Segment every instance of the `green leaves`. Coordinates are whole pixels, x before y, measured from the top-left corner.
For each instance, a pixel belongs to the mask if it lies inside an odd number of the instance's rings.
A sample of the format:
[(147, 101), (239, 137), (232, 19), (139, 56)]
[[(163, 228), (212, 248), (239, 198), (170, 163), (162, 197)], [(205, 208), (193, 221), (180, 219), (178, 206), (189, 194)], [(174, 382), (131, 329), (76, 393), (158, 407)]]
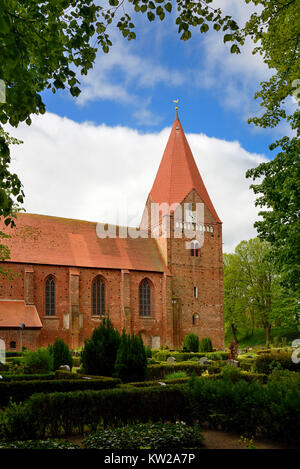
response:
[(272, 242), (272, 251), (275, 262), (276, 269), (281, 275), (283, 284), (295, 291), (300, 288), (300, 253), (298, 247), (300, 243), (300, 221), (299, 217), (300, 197), (300, 158), (300, 142), (298, 138), (291, 138), (285, 137), (271, 145), (270, 150), (281, 146), (281, 150), (273, 160), (267, 163), (262, 163), (256, 168), (247, 171), (246, 177), (254, 180), (263, 178), (258, 185), (253, 183), (250, 187), (258, 197), (255, 204), (263, 209), (258, 213), (262, 219), (255, 223), (260, 238)]

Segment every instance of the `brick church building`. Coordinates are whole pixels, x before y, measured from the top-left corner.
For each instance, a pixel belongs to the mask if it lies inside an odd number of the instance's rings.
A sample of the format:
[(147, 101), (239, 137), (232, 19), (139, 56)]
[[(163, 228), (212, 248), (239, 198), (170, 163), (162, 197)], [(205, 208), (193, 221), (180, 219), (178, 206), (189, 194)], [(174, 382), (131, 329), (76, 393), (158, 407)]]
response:
[(222, 225), (202, 180), (177, 114), (154, 182), (146, 203), (140, 226), (133, 235), (123, 227), (57, 217), (23, 213), (18, 213), (15, 228), (1, 228), (12, 237), (4, 242), (10, 247), (10, 259), (0, 265), (16, 274), (12, 280), (4, 277), (0, 277), (0, 338), (6, 342), (6, 350), (19, 350), (21, 346), (35, 348), (53, 343), (56, 336), (64, 339), (72, 349), (80, 348), (105, 316), (109, 316), (114, 326), (129, 333), (141, 333), (145, 344), (155, 348), (165, 345), (175, 349), (180, 348), (187, 333), (194, 333), (201, 337), (210, 337), (215, 348), (224, 348), (223, 290), (222, 275)]

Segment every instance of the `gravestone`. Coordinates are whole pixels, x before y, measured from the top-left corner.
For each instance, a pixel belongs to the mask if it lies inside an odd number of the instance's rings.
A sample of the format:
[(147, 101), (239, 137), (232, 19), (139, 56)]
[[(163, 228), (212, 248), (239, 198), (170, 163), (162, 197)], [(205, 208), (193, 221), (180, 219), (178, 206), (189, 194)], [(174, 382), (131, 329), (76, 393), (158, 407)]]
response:
[(176, 361), (175, 357), (168, 357), (167, 362), (167, 364), (171, 365), (172, 364)]
[(59, 370), (68, 371), (70, 371), (70, 369), (69, 365), (61, 365), (59, 368)]
[(200, 365), (208, 364), (210, 362), (208, 358), (206, 357), (201, 357), (200, 360)]
[(237, 360), (229, 359), (227, 360), (227, 364), (229, 364), (235, 366), (235, 367), (239, 367), (239, 362)]

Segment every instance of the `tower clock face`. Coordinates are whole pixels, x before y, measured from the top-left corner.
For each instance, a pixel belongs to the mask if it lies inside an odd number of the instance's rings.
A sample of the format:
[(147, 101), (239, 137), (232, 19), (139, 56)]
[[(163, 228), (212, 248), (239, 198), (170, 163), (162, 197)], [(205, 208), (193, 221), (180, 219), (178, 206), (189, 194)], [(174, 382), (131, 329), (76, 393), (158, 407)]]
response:
[(188, 222), (192, 223), (196, 223), (197, 218), (196, 215), (196, 211), (189, 209), (187, 209), (185, 213), (185, 221)]

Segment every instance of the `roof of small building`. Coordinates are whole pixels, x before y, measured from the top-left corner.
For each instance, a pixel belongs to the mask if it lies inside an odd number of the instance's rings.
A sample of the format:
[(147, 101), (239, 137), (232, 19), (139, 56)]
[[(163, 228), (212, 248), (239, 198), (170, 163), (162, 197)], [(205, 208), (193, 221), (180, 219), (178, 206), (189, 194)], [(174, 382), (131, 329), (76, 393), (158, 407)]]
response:
[[(154, 239), (150, 237), (145, 238), (139, 237), (135, 238), (129, 233), (126, 238), (121, 228), (111, 225), (100, 224), (92, 222), (36, 214), (18, 213), (15, 222), (16, 228), (4, 227), (0, 229), (12, 237), (4, 240), (10, 250), (10, 262), (33, 264), (44, 264), (83, 267), (136, 270), (162, 272), (168, 272)], [(116, 236), (103, 238), (97, 236), (109, 228), (112, 233), (116, 232)]]
[(24, 300), (0, 300), (0, 328), (20, 328), (21, 323), (25, 325), (25, 328), (42, 328), (42, 324), (35, 306), (33, 305), (27, 305)]

